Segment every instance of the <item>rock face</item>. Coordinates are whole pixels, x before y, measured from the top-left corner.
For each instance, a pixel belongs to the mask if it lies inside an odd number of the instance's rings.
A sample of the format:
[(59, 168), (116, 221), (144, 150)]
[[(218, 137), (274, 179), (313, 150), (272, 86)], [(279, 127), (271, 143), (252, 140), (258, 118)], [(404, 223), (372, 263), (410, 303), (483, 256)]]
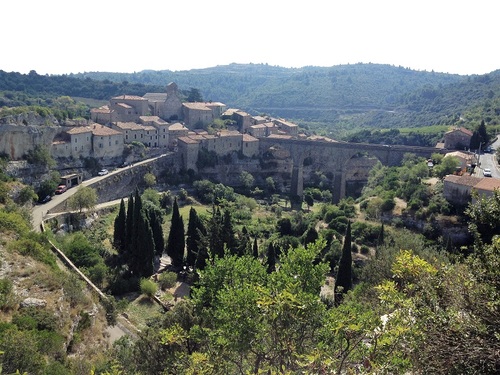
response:
[(53, 116), (41, 116), (35, 112), (29, 112), (16, 115), (6, 116), (0, 118), (0, 152), (9, 156), (11, 160), (20, 160), (28, 151), (33, 150), (36, 145), (46, 146), (49, 150), (56, 135), (64, 130), (69, 126), (80, 125), (84, 125), (88, 122), (85, 120), (69, 120), (62, 124)]
[(26, 113), (0, 118), (0, 152), (8, 155), (11, 160), (18, 160), (29, 151), (33, 149), (36, 145), (44, 145), (49, 148), (55, 135), (62, 130), (58, 122), (54, 117), (43, 117), (34, 112)]
[(20, 303), (20, 307), (22, 308), (37, 307), (45, 307), (47, 304), (45, 300), (31, 297), (27, 298)]

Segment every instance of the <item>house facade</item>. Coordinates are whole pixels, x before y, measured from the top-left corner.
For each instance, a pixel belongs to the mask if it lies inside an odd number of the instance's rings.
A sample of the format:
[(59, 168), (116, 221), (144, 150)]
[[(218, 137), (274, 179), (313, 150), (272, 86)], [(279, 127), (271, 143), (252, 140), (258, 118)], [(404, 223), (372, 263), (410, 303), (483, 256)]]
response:
[(444, 134), (444, 148), (454, 150), (463, 150), (469, 148), (471, 139), (473, 134), (471, 130), (461, 127), (449, 131)]

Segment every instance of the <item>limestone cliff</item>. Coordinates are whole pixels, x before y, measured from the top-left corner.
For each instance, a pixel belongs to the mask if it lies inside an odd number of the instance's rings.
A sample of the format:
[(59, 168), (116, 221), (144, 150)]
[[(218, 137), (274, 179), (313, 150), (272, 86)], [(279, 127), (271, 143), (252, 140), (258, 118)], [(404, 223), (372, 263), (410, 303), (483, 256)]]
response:
[(54, 137), (63, 130), (65, 126), (74, 125), (66, 122), (62, 124), (53, 116), (41, 116), (35, 112), (22, 113), (22, 114), (0, 117), (0, 153), (8, 155), (11, 160), (19, 160), (30, 150), (34, 149), (35, 145), (42, 145), (50, 148)]

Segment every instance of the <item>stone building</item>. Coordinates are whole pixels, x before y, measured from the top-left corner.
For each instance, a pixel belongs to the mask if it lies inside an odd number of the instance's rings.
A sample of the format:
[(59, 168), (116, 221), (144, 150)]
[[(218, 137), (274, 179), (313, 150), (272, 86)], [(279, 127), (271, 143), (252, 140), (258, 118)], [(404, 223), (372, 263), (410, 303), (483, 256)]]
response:
[(171, 124), (165, 121), (157, 116), (141, 116), (140, 119), (142, 125), (147, 126), (151, 126), (157, 129), (157, 141), (158, 147), (168, 147), (169, 139), (169, 127)]
[(104, 125), (108, 124), (114, 121), (117, 121), (114, 111), (111, 110), (108, 105), (107, 105), (96, 108), (92, 108), (90, 111), (91, 120), (96, 123), (98, 123)]
[(144, 127), (136, 122), (113, 122), (111, 125), (112, 128), (118, 131), (123, 133), (124, 139), (124, 143), (127, 144), (131, 143), (135, 141), (139, 142), (143, 142), (144, 138)]
[(178, 142), (178, 138), (183, 137), (188, 135), (189, 131), (189, 129), (179, 122), (172, 124), (168, 127), (168, 148), (172, 150), (175, 150), (177, 146)]
[[(109, 107), (110, 111), (115, 112), (111, 117), (116, 116), (116, 121), (127, 122), (139, 122), (139, 116), (149, 115), (148, 99), (139, 96), (131, 95), (121, 95), (111, 99)], [(113, 122), (114, 118), (111, 119)]]
[(177, 121), (182, 119), (182, 103), (179, 97), (177, 84), (173, 83), (167, 84), (166, 93), (146, 93), (143, 97), (147, 100), (151, 115), (157, 116), (168, 121)]
[(481, 178), (468, 175), (459, 176), (455, 175), (447, 175), (444, 179), (443, 194), (446, 200), (451, 203), (463, 206), (471, 201), (471, 194), (472, 190), (481, 179)]
[(259, 140), (256, 138), (248, 134), (243, 134), (242, 145), (242, 154), (246, 157), (253, 157), (258, 155), (259, 153)]
[(444, 148), (453, 150), (457, 149), (462, 150), (469, 148), (471, 139), (473, 134), (470, 130), (460, 127), (449, 131), (444, 134)]
[(279, 130), (286, 134), (296, 137), (298, 134), (298, 125), (295, 124), (287, 121), (283, 119), (276, 119), (272, 122), (277, 126)]
[(124, 147), (124, 138), (122, 133), (111, 128), (99, 124), (95, 124), (91, 126), (92, 136), (92, 148), (94, 157), (103, 159), (106, 158), (111, 158), (120, 157), (123, 155)]
[(192, 103), (188, 102), (182, 104), (183, 115), (183, 119), (186, 126), (190, 129), (203, 128), (214, 121), (216, 119), (221, 117), (225, 109), (225, 105), (221, 103), (217, 102), (196, 102)]
[(120, 132), (105, 126), (94, 123), (87, 126), (76, 126), (64, 132), (57, 135), (52, 143), (52, 155), (56, 158), (66, 158), (71, 157), (76, 158), (83, 157), (110, 158), (119, 157), (123, 155), (124, 145), (123, 134)]
[(193, 170), (197, 170), (196, 163), (197, 163), (200, 146), (200, 142), (197, 140), (187, 136), (182, 136), (177, 139), (177, 143), (178, 151), (180, 155), (182, 166), (187, 170), (191, 169)]

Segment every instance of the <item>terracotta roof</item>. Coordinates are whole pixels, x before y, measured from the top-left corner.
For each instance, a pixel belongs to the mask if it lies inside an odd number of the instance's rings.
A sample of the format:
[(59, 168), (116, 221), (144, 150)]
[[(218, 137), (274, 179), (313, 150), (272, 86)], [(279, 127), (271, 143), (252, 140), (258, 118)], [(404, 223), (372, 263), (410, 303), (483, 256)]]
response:
[(94, 113), (111, 113), (111, 111), (109, 107), (107, 106), (101, 106), (103, 107), (96, 108), (92, 108), (90, 111)]
[(182, 105), (190, 109), (197, 110), (211, 111), (211, 109), (207, 107), (208, 106), (204, 103), (202, 102), (187, 102)]
[(461, 127), (460, 128), (456, 128), (452, 130), (446, 132), (445, 134), (448, 134), (459, 131), (468, 135), (471, 136), (473, 135), (473, 132), (465, 128)]
[(68, 134), (73, 135), (77, 134), (88, 133), (92, 131), (90, 127), (88, 126), (77, 126), (67, 131)]
[(97, 124), (95, 124), (91, 126), (92, 130), (92, 133), (97, 136), (108, 136), (119, 135), (123, 134), (121, 132), (103, 125)]
[(178, 140), (184, 143), (189, 144), (195, 144), (200, 143), (197, 140), (193, 139), (190, 137), (179, 137)]
[(255, 125), (250, 126), (250, 128), (255, 129), (259, 129), (268, 127), (264, 124), (257, 124)]
[(133, 122), (118, 122), (114, 123), (114, 125), (123, 130), (142, 130), (143, 128), (143, 126)]
[(500, 188), (500, 180), (495, 178), (485, 177), (480, 180), (473, 188), (485, 191), (493, 191)]
[(473, 187), (479, 182), (481, 181), (481, 178), (468, 175), (459, 176), (455, 175), (447, 175), (444, 179), (445, 182), (449, 182), (461, 185)]
[(246, 142), (253, 142), (258, 141), (258, 139), (248, 134), (243, 134), (243, 141)]
[(132, 108), (133, 107), (125, 103), (117, 103), (117, 107), (118, 106), (128, 109)]
[(472, 156), (474, 155), (461, 151), (452, 151), (454, 152), (450, 152), (446, 153), (444, 157), (451, 156), (453, 156), (465, 159), (472, 159)]
[(183, 124), (179, 123), (175, 123), (169, 126), (169, 130), (188, 130)]

